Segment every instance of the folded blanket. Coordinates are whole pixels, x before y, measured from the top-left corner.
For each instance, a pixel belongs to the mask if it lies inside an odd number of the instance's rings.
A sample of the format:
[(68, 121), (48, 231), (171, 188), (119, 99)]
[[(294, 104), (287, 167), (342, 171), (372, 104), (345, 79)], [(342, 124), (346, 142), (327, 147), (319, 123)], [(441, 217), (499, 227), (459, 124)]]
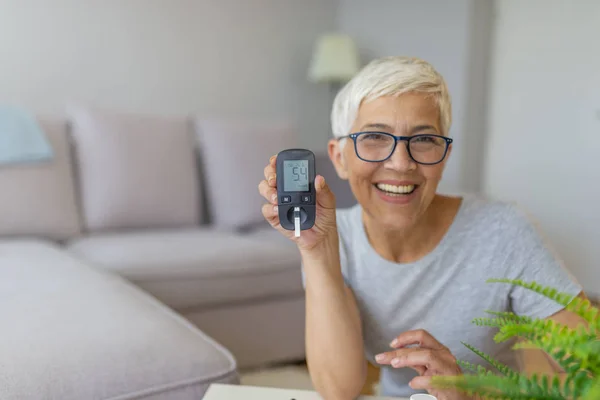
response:
[(53, 151), (50, 142), (34, 117), (27, 111), (17, 107), (5, 106), (0, 106), (0, 165), (18, 164), (51, 160), (53, 156)]

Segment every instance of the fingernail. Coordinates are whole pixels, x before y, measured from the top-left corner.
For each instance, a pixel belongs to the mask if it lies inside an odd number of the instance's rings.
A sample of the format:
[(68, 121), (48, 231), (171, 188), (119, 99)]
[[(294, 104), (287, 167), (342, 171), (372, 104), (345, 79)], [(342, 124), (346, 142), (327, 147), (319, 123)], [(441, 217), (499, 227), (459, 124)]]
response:
[(379, 354), (375, 356), (376, 361), (378, 361), (378, 362), (383, 360), (386, 357), (382, 354)]
[(273, 210), (276, 214), (278, 211), (278, 206), (274, 206), (273, 209)]
[(273, 194), (271, 198), (273, 202), (277, 201), (277, 194)]
[(400, 359), (398, 358), (394, 358), (391, 362), (392, 366), (397, 367), (400, 365)]
[(271, 183), (275, 180), (275, 176), (273, 175), (272, 175), (268, 178), (268, 182)]
[(398, 343), (398, 340), (396, 339), (394, 339), (390, 344), (391, 347), (396, 347)]

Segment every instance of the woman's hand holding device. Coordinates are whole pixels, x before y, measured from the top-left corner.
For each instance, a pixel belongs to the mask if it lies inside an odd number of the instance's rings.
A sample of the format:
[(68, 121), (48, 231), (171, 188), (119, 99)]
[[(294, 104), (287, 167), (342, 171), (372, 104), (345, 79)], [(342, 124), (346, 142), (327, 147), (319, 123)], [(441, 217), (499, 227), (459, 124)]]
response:
[(289, 149), (272, 156), (264, 170), (264, 179), (259, 184), (259, 192), (269, 202), (262, 207), (263, 216), (270, 224), (285, 236), (295, 241), (302, 252), (316, 252), (325, 239), (332, 238), (337, 242), (336, 211), (336, 204), (335, 197), (322, 176), (316, 174), (314, 154), (308, 150), (300, 149)]

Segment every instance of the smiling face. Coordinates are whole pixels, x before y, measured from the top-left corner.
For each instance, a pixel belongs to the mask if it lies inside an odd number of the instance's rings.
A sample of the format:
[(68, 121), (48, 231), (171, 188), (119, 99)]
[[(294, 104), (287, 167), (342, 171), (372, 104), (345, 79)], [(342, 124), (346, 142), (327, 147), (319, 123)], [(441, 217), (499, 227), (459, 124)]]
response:
[[(398, 142), (393, 154), (387, 160), (379, 162), (365, 162), (356, 155), (352, 139), (346, 139), (344, 145), (334, 139), (329, 142), (329, 154), (341, 178), (348, 180), (354, 194), (367, 216), (377, 223), (391, 229), (405, 229), (410, 227), (425, 213), (435, 196), (439, 182), (442, 177), (444, 168), (451, 151), (451, 146), (443, 161), (434, 165), (421, 165), (412, 160), (407, 150), (407, 141)], [(370, 131), (386, 132), (398, 136), (412, 136), (418, 134), (435, 134), (442, 135), (439, 110), (433, 98), (421, 93), (407, 93), (397, 96), (385, 96), (360, 105), (351, 133)]]

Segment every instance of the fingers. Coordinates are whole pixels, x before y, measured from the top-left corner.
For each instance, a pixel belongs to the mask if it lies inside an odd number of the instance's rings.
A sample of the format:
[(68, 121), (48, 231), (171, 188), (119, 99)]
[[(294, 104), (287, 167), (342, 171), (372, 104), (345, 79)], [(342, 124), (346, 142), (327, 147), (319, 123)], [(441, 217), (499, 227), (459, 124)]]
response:
[(394, 348), (399, 348), (411, 345), (417, 345), (422, 348), (439, 349), (445, 349), (447, 348), (443, 345), (428, 332), (422, 329), (404, 332), (397, 337), (391, 342), (390, 346)]
[(403, 368), (405, 367), (416, 368), (420, 367), (428, 370), (441, 371), (448, 369), (453, 364), (451, 358), (452, 358), (451, 354), (445, 351), (435, 350), (424, 348), (406, 348), (383, 353), (377, 356), (376, 359), (379, 364), (390, 365), (395, 368)]
[(268, 165), (264, 168), (264, 175), (265, 179), (271, 187), (275, 187), (276, 185), (276, 156), (272, 156), (269, 161)]
[(266, 203), (268, 204), (263, 204), (262, 209), (262, 213), (265, 218), (271, 225), (275, 225), (279, 223), (278, 218), (278, 207), (279, 206), (270, 204)]
[[(393, 351), (380, 354), (375, 357), (377, 362), (382, 365), (392, 365), (392, 361), (398, 358), (398, 350)], [(423, 375), (428, 369), (424, 366), (419, 365), (409, 366), (409, 367), (415, 370), (419, 375)]]
[(413, 389), (418, 390), (428, 390), (432, 388), (431, 380), (432, 382), (432, 376), (419, 376), (414, 378), (409, 382), (409, 386)]
[[(378, 363), (384, 365), (391, 365), (395, 367), (399, 366), (398, 364), (412, 353), (427, 353), (426, 357), (422, 356), (416, 359), (423, 361), (423, 360), (428, 361), (431, 356), (430, 353), (433, 351), (429, 349), (413, 348), (403, 349), (395, 350), (378, 354), (375, 358)], [(426, 363), (421, 364), (422, 365), (427, 366)], [(413, 357), (411, 360), (415, 360)]]
[(317, 201), (320, 206), (326, 209), (336, 209), (336, 201), (334, 193), (330, 189), (323, 176), (317, 175), (315, 178), (315, 185)]
[(277, 192), (275, 188), (270, 185), (269, 184), (266, 180), (262, 180), (259, 184), (258, 188), (259, 192), (266, 200), (272, 204), (277, 204)]

